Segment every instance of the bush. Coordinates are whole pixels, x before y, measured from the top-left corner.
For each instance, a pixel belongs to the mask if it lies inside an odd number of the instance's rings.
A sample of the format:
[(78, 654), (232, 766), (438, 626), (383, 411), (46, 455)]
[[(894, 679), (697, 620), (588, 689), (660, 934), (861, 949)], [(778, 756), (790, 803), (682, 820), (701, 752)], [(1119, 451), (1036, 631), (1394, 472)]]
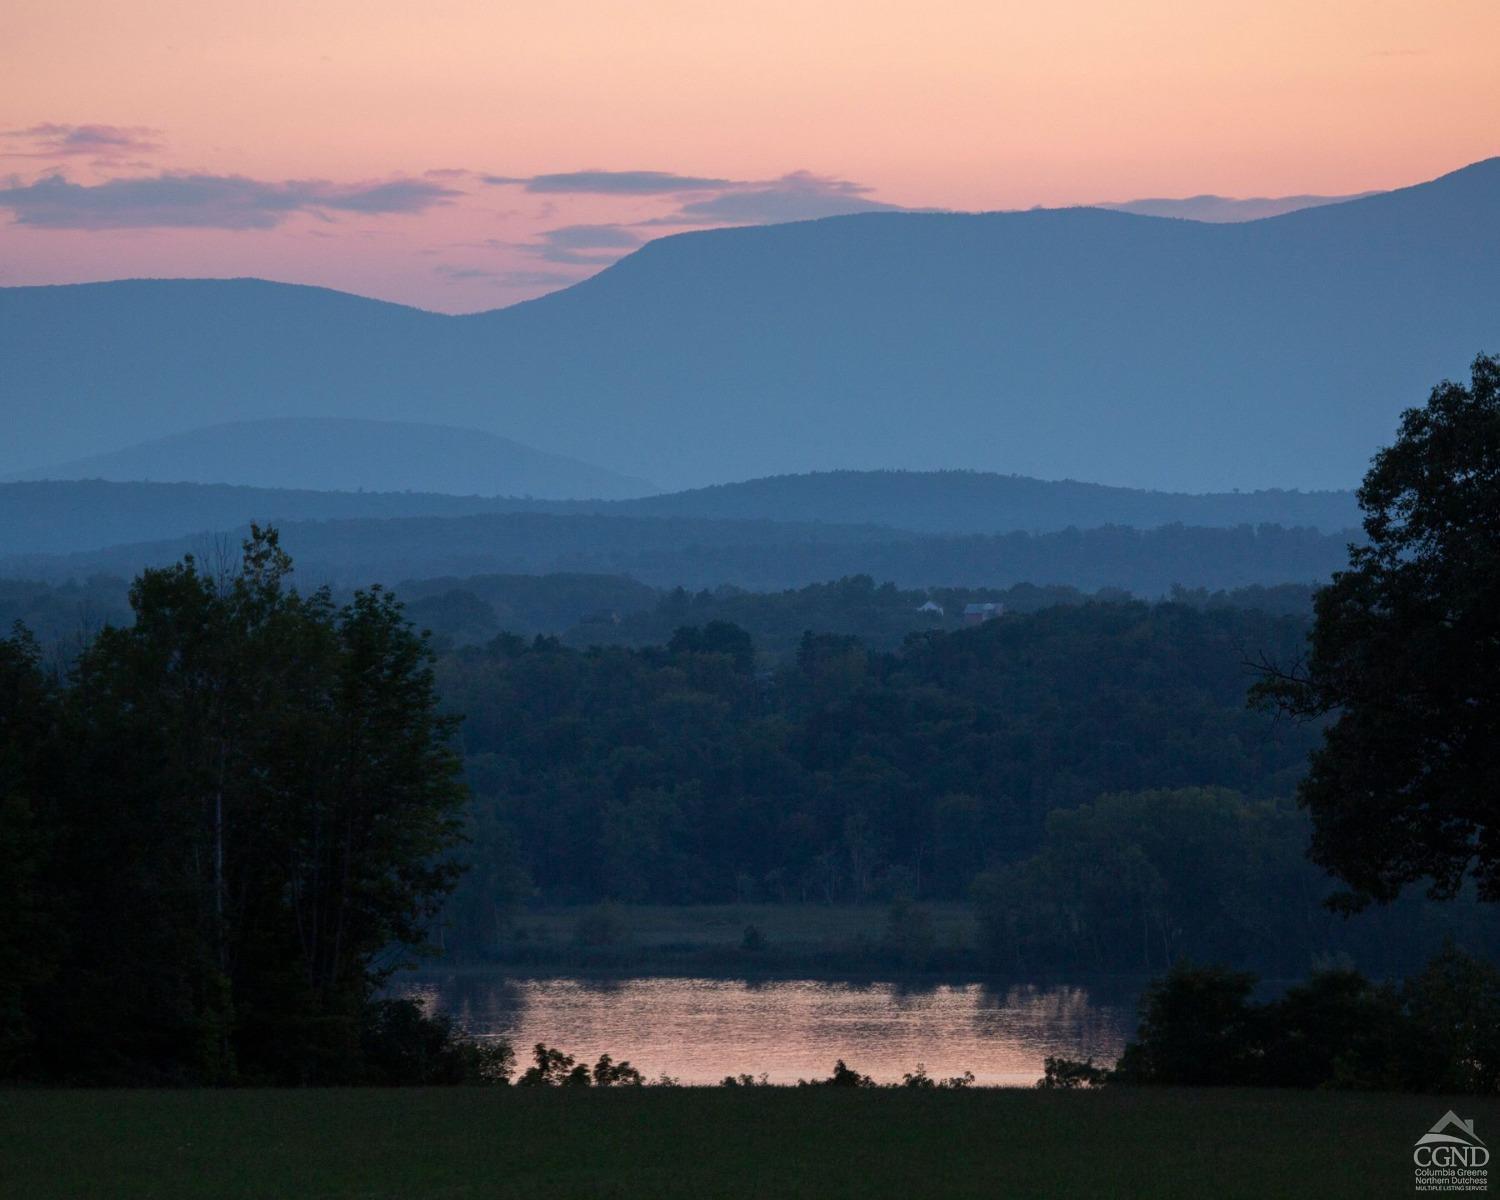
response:
[(976, 1078), (970, 1070), (960, 1075), (938, 1080), (929, 1076), (924, 1065), (919, 1062), (914, 1072), (904, 1073), (900, 1087), (921, 1090), (946, 1090), (961, 1089), (973, 1086)]
[(615, 1062), (609, 1054), (602, 1054), (592, 1069), (572, 1056), (539, 1042), (533, 1048), (534, 1064), (525, 1071), (518, 1082), (518, 1086), (565, 1086), (578, 1087), (641, 1086), (645, 1082), (642, 1073), (627, 1061)]
[(1110, 1080), (1111, 1073), (1108, 1069), (1095, 1065), (1091, 1057), (1081, 1062), (1060, 1057), (1048, 1056), (1044, 1062), (1044, 1076), (1036, 1084), (1037, 1088), (1069, 1090), (1102, 1086)]
[(1048, 1059), (1042, 1087), (1066, 1087), (1100, 1083), (1369, 1089), (1486, 1094), (1500, 1093), (1500, 970), (1449, 945), (1422, 972), (1399, 987), (1377, 984), (1346, 968), (1316, 972), (1272, 1003), (1250, 1002), (1255, 977), (1219, 967), (1178, 966), (1146, 990), (1140, 1027), (1112, 1072), (1064, 1060)]
[(1423, 1085), (1433, 1090), (1492, 1095), (1500, 1090), (1500, 972), (1491, 964), (1462, 952), (1450, 943), (1415, 978), (1408, 980), (1402, 992), (1403, 1003), (1421, 1044), (1420, 1060), (1430, 1071)]
[(1120, 1082), (1157, 1082), (1196, 1086), (1246, 1084), (1252, 1082), (1257, 1022), (1248, 1001), (1256, 981), (1254, 975), (1217, 966), (1199, 967), (1181, 963), (1148, 987), (1142, 1001), (1143, 1014), (1136, 1040), (1128, 1044), (1115, 1071)]
[(594, 1085), (602, 1087), (623, 1085), (639, 1086), (645, 1083), (642, 1074), (627, 1061), (615, 1063), (609, 1054), (603, 1054), (595, 1065), (592, 1073)]
[(844, 1087), (872, 1087), (876, 1086), (872, 1078), (849, 1068), (841, 1058), (836, 1063), (833, 1073), (827, 1080), (798, 1080), (798, 1087), (821, 1086)]
[(589, 1086), (592, 1081), (589, 1069), (585, 1064), (578, 1063), (574, 1057), (538, 1041), (533, 1048), (534, 1065), (525, 1071), (518, 1081), (518, 1086), (532, 1087), (539, 1086)]
[(447, 1015), (427, 1016), (413, 1000), (388, 999), (372, 1003), (361, 1039), (367, 1082), (385, 1086), (508, 1085), (516, 1063), (511, 1045), (501, 1040), (480, 1041), (460, 1035)]

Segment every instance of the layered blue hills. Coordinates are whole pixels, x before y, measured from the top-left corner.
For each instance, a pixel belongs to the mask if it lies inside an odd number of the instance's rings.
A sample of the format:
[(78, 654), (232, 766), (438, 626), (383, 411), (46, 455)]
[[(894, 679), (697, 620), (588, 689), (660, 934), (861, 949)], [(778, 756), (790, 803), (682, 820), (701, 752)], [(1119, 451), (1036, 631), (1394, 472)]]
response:
[(311, 288), (249, 280), (140, 281), (0, 290), (0, 396), (9, 435), (0, 441), (0, 475), (31, 469), (223, 422), (312, 416), (430, 422), (475, 428), (669, 489), (829, 468), (961, 468), (1186, 492), (1352, 487), (1404, 408), (1420, 403), (1439, 378), (1460, 376), (1476, 353), (1500, 347), (1500, 162), (1494, 158), (1415, 187), (1238, 224), (1213, 224), (1092, 209), (983, 214), (875, 213), (776, 226), (697, 232), (659, 239), (591, 279), (528, 304), (456, 318)]

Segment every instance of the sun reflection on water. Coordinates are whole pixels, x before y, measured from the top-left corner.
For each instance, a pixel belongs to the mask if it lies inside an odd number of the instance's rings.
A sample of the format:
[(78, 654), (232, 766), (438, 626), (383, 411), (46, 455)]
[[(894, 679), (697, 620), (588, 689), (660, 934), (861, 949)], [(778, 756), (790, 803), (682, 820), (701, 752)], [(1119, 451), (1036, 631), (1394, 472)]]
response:
[(690, 1084), (715, 1083), (728, 1074), (764, 1072), (774, 1084), (827, 1076), (838, 1058), (881, 1082), (892, 1082), (921, 1063), (934, 1078), (972, 1071), (981, 1085), (1030, 1085), (1040, 1076), (1047, 1055), (1112, 1061), (1121, 1050), (1133, 1011), (1126, 1002), (1104, 1002), (1080, 986), (960, 984), (914, 987), (891, 983), (683, 978), (577, 979), (518, 979), (473, 972), (424, 975), (401, 990), (452, 1016), (472, 1035), (508, 1037), (524, 1060), (534, 1042), (543, 1041), (589, 1061), (604, 1053), (629, 1061), (651, 1076), (664, 1072)]

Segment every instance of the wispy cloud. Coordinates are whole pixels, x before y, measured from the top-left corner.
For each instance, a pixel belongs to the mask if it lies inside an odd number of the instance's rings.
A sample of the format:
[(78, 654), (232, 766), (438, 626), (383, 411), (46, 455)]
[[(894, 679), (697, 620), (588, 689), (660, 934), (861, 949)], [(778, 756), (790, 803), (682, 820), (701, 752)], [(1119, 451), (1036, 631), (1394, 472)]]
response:
[(57, 174), (26, 184), (14, 179), (0, 189), (0, 209), (8, 209), (18, 224), (56, 229), (205, 228), (245, 230), (274, 228), (295, 213), (380, 215), (420, 213), (461, 193), (432, 181), (405, 179), (359, 184), (338, 184), (317, 180), (270, 182), (239, 176), (175, 173), (163, 173), (149, 177), (111, 180), (93, 185), (76, 184)]
[(542, 231), (535, 242), (525, 247), (546, 261), (558, 264), (597, 266), (612, 263), (623, 253), (638, 247), (642, 240), (638, 234), (620, 224), (579, 224)]
[(543, 174), (526, 177), (490, 175), (480, 176), (483, 182), (494, 185), (519, 185), (531, 193), (614, 195), (661, 195), (683, 192), (717, 190), (738, 186), (735, 180), (681, 175), (676, 173), (650, 170), (619, 171), (601, 170), (584, 170), (574, 172)]
[(119, 126), (107, 124), (80, 124), (43, 123), (28, 127), (0, 132), (0, 138), (13, 148), (5, 151), (7, 157), (67, 158), (77, 156), (108, 160), (147, 153), (160, 149), (159, 130), (142, 126)]
[(653, 219), (645, 224), (669, 226), (775, 223), (875, 211), (901, 211), (901, 206), (869, 199), (870, 187), (851, 181), (815, 174), (802, 169), (771, 181), (742, 184), (708, 198), (686, 202), (673, 214)]

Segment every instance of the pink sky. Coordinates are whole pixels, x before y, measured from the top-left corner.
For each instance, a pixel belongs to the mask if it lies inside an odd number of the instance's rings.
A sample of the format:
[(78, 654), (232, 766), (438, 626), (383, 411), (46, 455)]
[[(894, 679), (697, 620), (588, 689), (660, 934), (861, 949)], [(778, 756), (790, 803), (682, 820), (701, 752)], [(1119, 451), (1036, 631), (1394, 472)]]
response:
[(645, 239), (681, 228), (811, 216), (883, 205), (984, 210), (1182, 195), (1342, 194), (1414, 183), (1500, 152), (1500, 5), (1493, 0), (924, 0), (916, 4), (875, 0), (563, 0), (523, 5), (497, 0), (133, 0), (7, 0), (0, 17), (0, 284), (63, 282), (135, 276), (257, 276), (323, 285), (452, 312), (507, 305), (584, 277)]

